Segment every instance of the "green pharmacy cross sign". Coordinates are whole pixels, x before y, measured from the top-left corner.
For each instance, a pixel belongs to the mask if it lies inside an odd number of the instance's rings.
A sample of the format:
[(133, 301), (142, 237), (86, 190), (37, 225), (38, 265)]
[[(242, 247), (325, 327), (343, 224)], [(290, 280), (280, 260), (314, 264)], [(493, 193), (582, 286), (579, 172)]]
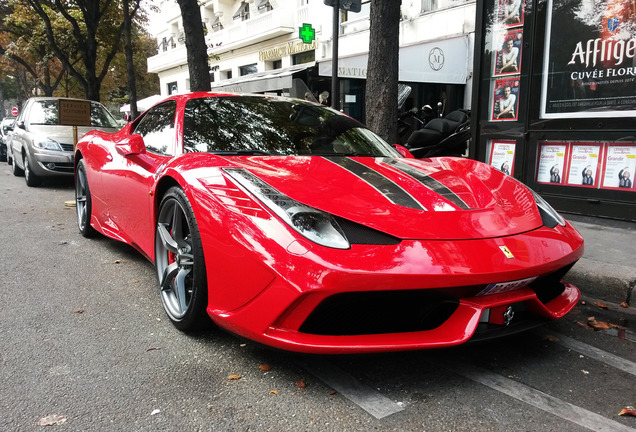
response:
[(304, 43), (308, 44), (312, 43), (315, 39), (315, 29), (310, 25), (312, 24), (303, 23), (301, 27), (299, 27), (299, 37), (302, 41)]

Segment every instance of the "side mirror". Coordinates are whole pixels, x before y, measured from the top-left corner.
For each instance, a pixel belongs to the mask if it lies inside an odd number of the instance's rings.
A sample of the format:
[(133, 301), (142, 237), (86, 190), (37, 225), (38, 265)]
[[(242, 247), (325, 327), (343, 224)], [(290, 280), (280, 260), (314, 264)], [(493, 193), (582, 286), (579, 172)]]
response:
[(25, 125), (24, 121), (20, 120), (21, 121), (16, 121), (15, 124), (18, 128), (25, 129)]
[(403, 146), (398, 144), (394, 144), (395, 149), (404, 157), (407, 158), (415, 158), (407, 148)]
[(137, 134), (133, 134), (116, 144), (116, 150), (122, 155), (126, 157), (131, 155), (144, 154), (146, 150), (145, 144), (143, 138)]

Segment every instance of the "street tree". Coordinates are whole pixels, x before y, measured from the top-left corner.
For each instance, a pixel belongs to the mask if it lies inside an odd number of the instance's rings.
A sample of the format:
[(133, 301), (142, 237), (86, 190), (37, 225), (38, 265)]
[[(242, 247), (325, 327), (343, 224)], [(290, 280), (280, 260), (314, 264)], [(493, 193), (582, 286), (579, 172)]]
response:
[(8, 65), (13, 63), (13, 67), (22, 69), (28, 79), (24, 82), (26, 94), (30, 94), (34, 88), (38, 88), (44, 96), (51, 96), (66, 73), (60, 61), (56, 57), (50, 48), (46, 36), (46, 32), (42, 23), (25, 2), (16, 0), (10, 1), (0, 1), (0, 15), (5, 17), (0, 23), (0, 55), (6, 60)]
[(209, 68), (207, 50), (201, 15), (200, 7), (197, 0), (177, 0), (181, 11), (185, 36), (185, 42), (187, 53), (187, 61), (189, 70), (190, 86), (192, 91), (211, 91)]
[(398, 74), (399, 30), (401, 1), (389, 0), (371, 0), (370, 17), (370, 39), (367, 71), (366, 94), (366, 122), (368, 127), (389, 142), (397, 142), (397, 122)]
[[(101, 85), (110, 68), (111, 63), (121, 47), (121, 41), (124, 28), (121, 2), (112, 0), (75, 0), (71, 2), (60, 0), (25, 0), (33, 9), (42, 21), (46, 31), (47, 40), (56, 56), (61, 62), (64, 68), (83, 88), (87, 99), (99, 101)], [(130, 16), (133, 20), (140, 9), (140, 0), (130, 0)], [(74, 45), (74, 51), (70, 52), (65, 49), (67, 45), (61, 42), (71, 37)], [(76, 52), (81, 60), (75, 63), (72, 58)], [(64, 22), (65, 26), (56, 25)]]

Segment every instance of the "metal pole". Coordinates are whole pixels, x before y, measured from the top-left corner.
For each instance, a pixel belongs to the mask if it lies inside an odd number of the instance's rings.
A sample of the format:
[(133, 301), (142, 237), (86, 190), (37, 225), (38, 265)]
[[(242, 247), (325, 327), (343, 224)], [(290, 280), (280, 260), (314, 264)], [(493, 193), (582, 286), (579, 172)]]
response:
[(338, 70), (338, 50), (339, 28), (339, 11), (340, 1), (337, 0), (333, 8), (333, 18), (332, 41), (333, 39), (332, 48), (332, 80), (331, 103), (331, 107), (339, 111), (339, 93)]

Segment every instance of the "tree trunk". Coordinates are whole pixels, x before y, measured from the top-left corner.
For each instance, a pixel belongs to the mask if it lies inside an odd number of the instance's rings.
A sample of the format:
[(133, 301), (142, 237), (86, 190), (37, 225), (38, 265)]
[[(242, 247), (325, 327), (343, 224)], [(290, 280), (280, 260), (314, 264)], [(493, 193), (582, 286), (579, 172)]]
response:
[(367, 127), (375, 132), (389, 143), (397, 143), (397, 97), (398, 75), (399, 28), (400, 18), (400, 1), (392, 0), (372, 0), (370, 14), (370, 40), (367, 70), (366, 93), (366, 121)]
[(187, 59), (189, 71), (191, 91), (211, 91), (211, 85), (209, 75), (209, 68), (207, 50), (203, 28), (200, 8), (197, 0), (177, 0), (181, 11), (185, 36), (185, 42), (187, 53)]

